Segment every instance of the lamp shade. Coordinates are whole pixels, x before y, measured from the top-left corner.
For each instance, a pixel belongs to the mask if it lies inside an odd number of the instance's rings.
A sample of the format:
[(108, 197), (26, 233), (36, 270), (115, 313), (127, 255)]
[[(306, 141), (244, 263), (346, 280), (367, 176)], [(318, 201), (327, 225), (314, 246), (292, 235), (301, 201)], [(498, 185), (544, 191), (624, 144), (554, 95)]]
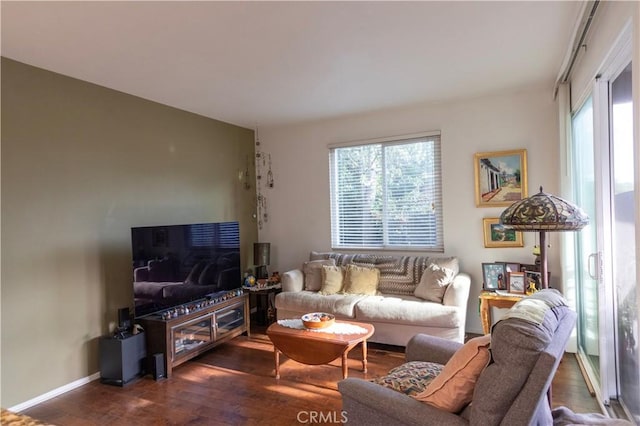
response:
[(560, 198), (543, 192), (543, 188), (541, 186), (539, 193), (516, 202), (503, 211), (500, 217), (500, 223), (510, 229), (521, 231), (576, 231), (581, 229), (589, 223), (589, 219), (586, 213), (579, 207), (567, 201)]
[(516, 202), (503, 211), (500, 217), (500, 223), (507, 228), (519, 231), (539, 231), (541, 265), (540, 263), (541, 288), (549, 288), (546, 239), (546, 231), (578, 231), (588, 224), (589, 218), (581, 208), (563, 199), (543, 192), (543, 188), (541, 186), (539, 193)]
[(263, 243), (254, 243), (253, 248), (253, 253), (254, 265), (270, 265), (270, 243), (266, 243), (262, 242)]

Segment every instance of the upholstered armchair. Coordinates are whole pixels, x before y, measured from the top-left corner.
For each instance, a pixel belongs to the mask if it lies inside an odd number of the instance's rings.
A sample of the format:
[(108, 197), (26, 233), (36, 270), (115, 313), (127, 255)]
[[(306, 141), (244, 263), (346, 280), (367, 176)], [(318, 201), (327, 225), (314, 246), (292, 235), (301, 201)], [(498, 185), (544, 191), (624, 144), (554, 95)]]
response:
[[(493, 325), (491, 336), (473, 339), (464, 345), (429, 335), (415, 335), (407, 345), (405, 356), (407, 363), (393, 370), (388, 376), (370, 381), (353, 378), (343, 380), (337, 384), (342, 397), (344, 411), (350, 425), (544, 425), (554, 424), (547, 394), (577, 317), (556, 290), (544, 290), (524, 299), (507, 312), (501, 321)], [(475, 371), (468, 370), (475, 362)]]

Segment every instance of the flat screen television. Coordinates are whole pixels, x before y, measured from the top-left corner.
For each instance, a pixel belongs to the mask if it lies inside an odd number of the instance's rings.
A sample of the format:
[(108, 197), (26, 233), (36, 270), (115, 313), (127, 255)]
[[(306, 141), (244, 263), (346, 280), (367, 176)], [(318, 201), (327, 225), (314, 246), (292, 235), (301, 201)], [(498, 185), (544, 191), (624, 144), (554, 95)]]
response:
[(241, 287), (240, 243), (238, 222), (221, 222), (178, 225), (135, 227), (131, 229), (133, 272), (134, 316), (139, 317), (154, 313), (217, 293)]

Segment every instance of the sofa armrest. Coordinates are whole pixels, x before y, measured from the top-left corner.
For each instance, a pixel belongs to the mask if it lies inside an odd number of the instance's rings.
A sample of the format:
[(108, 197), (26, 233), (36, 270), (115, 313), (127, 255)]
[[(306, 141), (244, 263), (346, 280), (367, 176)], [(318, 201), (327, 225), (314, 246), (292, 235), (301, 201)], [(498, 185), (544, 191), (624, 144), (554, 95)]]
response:
[(397, 391), (358, 378), (348, 378), (338, 382), (338, 388), (341, 394), (343, 403), (343, 415), (347, 419), (346, 423), (350, 425), (415, 425), (419, 424), (440, 425), (469, 425), (466, 421), (456, 415), (436, 408)]
[(450, 306), (456, 306), (462, 308), (466, 311), (469, 296), (471, 279), (469, 275), (465, 273), (459, 273), (448, 286), (443, 297), (443, 305)]
[(455, 341), (425, 334), (417, 334), (411, 338), (406, 347), (405, 354), (406, 361), (420, 361), (433, 362), (445, 365), (456, 351), (464, 345)]
[(303, 290), (304, 280), (304, 275), (302, 270), (296, 269), (294, 270), (288, 271), (282, 274), (281, 278), (282, 292), (298, 292)]

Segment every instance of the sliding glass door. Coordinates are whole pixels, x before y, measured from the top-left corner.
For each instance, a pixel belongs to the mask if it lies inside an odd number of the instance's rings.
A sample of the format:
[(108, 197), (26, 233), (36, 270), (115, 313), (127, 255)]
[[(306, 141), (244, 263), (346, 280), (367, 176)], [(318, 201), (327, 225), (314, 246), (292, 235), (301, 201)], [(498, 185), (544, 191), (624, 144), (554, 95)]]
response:
[(578, 322), (577, 323), (577, 340), (579, 353), (585, 367), (589, 372), (596, 384), (600, 382), (599, 333), (599, 306), (597, 265), (600, 259), (597, 244), (597, 217), (595, 193), (596, 178), (594, 153), (595, 149), (594, 143), (593, 102), (590, 96), (573, 117), (572, 123), (574, 172), (573, 176), (575, 192), (574, 196), (576, 204), (582, 207), (591, 219), (589, 224), (580, 232), (576, 234), (575, 259)]
[(636, 230), (635, 217), (636, 211), (634, 174), (635, 170), (633, 138), (632, 70), (630, 63), (610, 84), (611, 150), (610, 167), (611, 173), (612, 245), (613, 264), (612, 275), (616, 315), (618, 399), (626, 410), (640, 423), (640, 359), (638, 325), (638, 314), (636, 273), (637, 251), (635, 240)]
[(578, 322), (578, 354), (602, 404), (618, 402), (627, 415), (640, 424), (640, 350), (639, 346), (637, 270), (636, 219), (637, 200), (636, 195), (635, 166), (638, 153), (634, 152), (633, 135), (632, 74), (631, 64), (622, 62), (611, 66), (594, 85), (593, 97), (588, 98), (572, 117), (572, 177), (575, 200), (590, 216), (590, 224), (576, 235), (575, 257)]

